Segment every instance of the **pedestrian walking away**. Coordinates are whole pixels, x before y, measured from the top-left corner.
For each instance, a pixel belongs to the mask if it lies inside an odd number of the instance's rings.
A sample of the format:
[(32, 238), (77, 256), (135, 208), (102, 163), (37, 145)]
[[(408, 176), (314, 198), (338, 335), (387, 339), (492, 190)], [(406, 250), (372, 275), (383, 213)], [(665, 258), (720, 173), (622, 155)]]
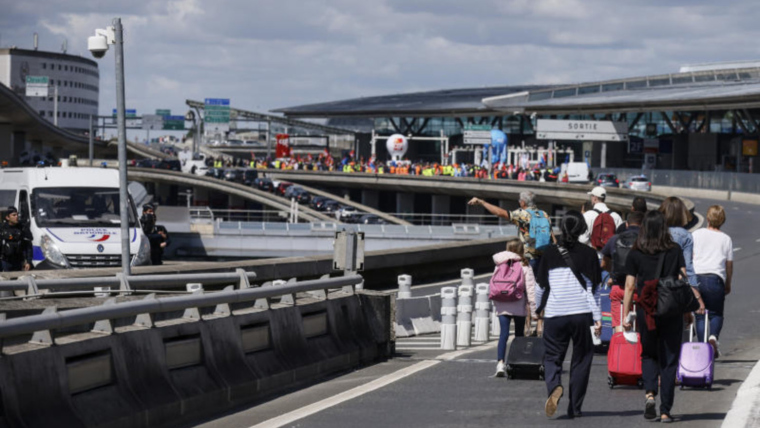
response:
[[(626, 277), (625, 268), (626, 259), (632, 248), (638, 236), (644, 214), (638, 211), (634, 211), (629, 213), (626, 221), (624, 231), (614, 236), (610, 239), (602, 250), (602, 268), (610, 273), (610, 279), (612, 283), (610, 293), (611, 311), (611, 321), (615, 332), (622, 332), (622, 326), (620, 321), (621, 317), (621, 308), (623, 303), (625, 282)], [(637, 301), (637, 294), (634, 293), (633, 301)]]
[(20, 220), (18, 211), (15, 207), (11, 206), (5, 211), (4, 220), (0, 229), (0, 240), (2, 247), (0, 254), (0, 262), (3, 272), (20, 271), (28, 271), (32, 269), (33, 252), (33, 248), (32, 244), (33, 238), (27, 223)]
[[(660, 278), (673, 277), (686, 277), (684, 255), (680, 248), (673, 240), (669, 232), (664, 214), (659, 211), (649, 211), (644, 217), (637, 239), (626, 260), (625, 272), (626, 277), (623, 307), (624, 315), (624, 329), (629, 332), (632, 328), (632, 323), (628, 318), (635, 290), (640, 295), (636, 307), (636, 317), (639, 328), (642, 348), (642, 371), (645, 393), (644, 417), (651, 420), (657, 418), (656, 395), (660, 394), (660, 421), (665, 422), (672, 422), (671, 411), (674, 403), (675, 383), (681, 347), (684, 319), (689, 316), (680, 314), (655, 317), (658, 307), (657, 285)], [(697, 288), (690, 287), (699, 302), (698, 313), (704, 313), (704, 306)]]
[[(535, 298), (535, 280), (533, 272), (524, 256), (524, 246), (518, 239), (509, 240), (505, 251), (493, 255), (493, 259), (496, 266), (490, 285), (490, 291), (494, 305), (494, 309), (498, 317), (500, 325), (500, 333), (497, 350), (497, 360), (496, 377), (504, 377), (506, 373), (505, 358), (510, 324), (514, 319), (515, 331), (515, 337), (523, 337), (526, 329), (526, 317), (529, 321), (531, 313), (535, 314), (536, 307)], [(501, 291), (497, 296), (496, 291)]]
[(598, 337), (601, 333), (601, 313), (593, 294), (601, 279), (601, 271), (595, 249), (579, 243), (579, 238), (587, 229), (586, 221), (580, 212), (571, 209), (563, 217), (560, 227), (562, 234), (559, 244), (550, 247), (544, 252), (536, 274), (536, 289), (537, 313), (543, 312), (544, 324), (543, 336), (545, 347), (545, 379), (548, 397), (545, 406), (546, 417), (553, 417), (564, 392), (561, 379), (562, 367), (566, 353), (572, 340), (572, 358), (570, 367), (569, 400), (566, 413), (571, 418), (581, 416), (583, 403), (588, 385), (594, 349), (590, 328), (593, 324), (593, 334)]
[[(597, 250), (601, 250), (608, 240), (615, 234), (615, 230), (623, 224), (622, 219), (619, 214), (611, 210), (605, 203), (607, 193), (605, 187), (594, 187), (588, 194), (593, 205), (592, 210), (584, 212), (583, 216), (587, 225), (587, 231), (579, 238), (579, 242), (595, 247)], [(601, 253), (599, 257), (601, 260)]]
[[(719, 344), (719, 339), (724, 320), (724, 304), (726, 296), (731, 292), (733, 269), (733, 251), (732, 238), (720, 230), (726, 219), (725, 209), (719, 205), (709, 206), (706, 217), (707, 227), (693, 232), (694, 258), (694, 268), (697, 278), (698, 288), (703, 298), (705, 306), (710, 315), (708, 324), (709, 342), (713, 347), (715, 359), (720, 357)], [(705, 335), (705, 316), (697, 313), (696, 320), (697, 336), (701, 338)]]
[(556, 243), (556, 239), (553, 234), (549, 217), (546, 213), (535, 206), (533, 191), (520, 192), (519, 201), (519, 208), (510, 212), (474, 196), (467, 204), (482, 206), (490, 213), (513, 223), (518, 227), (519, 237), (525, 248), (525, 255), (534, 271), (537, 267), (544, 247), (552, 243)]
[(663, 213), (672, 239), (675, 243), (679, 245), (683, 253), (687, 275), (690, 284), (695, 287), (697, 286), (697, 280), (693, 264), (693, 238), (691, 234), (685, 227), (691, 220), (691, 215), (680, 198), (676, 197), (667, 197), (661, 204), (659, 211)]

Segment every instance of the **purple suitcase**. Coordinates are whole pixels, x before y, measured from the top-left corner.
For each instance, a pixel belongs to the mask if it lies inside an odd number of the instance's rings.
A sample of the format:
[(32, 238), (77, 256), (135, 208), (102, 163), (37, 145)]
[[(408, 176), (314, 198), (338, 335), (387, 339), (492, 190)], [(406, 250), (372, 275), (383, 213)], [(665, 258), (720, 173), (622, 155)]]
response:
[(689, 341), (682, 344), (677, 377), (682, 389), (686, 386), (693, 387), (698, 387), (710, 389), (714, 379), (714, 351), (711, 345), (707, 342), (709, 327), (708, 313), (705, 310), (705, 327), (704, 342), (692, 342), (695, 325), (690, 328), (689, 337)]

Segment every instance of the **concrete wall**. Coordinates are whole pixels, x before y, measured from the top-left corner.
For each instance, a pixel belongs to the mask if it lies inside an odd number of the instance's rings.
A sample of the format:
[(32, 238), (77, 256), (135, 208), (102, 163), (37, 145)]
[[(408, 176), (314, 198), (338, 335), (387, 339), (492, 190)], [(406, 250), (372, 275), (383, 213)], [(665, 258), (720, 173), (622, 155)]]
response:
[(393, 349), (392, 317), (392, 297), (370, 292), (354, 295), (331, 295), (329, 300), (301, 299), (298, 305), (274, 305), (272, 310), (243, 309), (230, 316), (209, 316), (200, 321), (178, 319), (157, 323), (157, 327), (149, 329), (131, 326), (110, 335), (87, 333), (58, 338), (56, 346), (46, 347), (28, 344), (7, 347), (0, 363), (1, 426), (37, 427), (44, 426), (77, 427), (149, 427), (175, 425), (228, 410), (240, 405), (262, 400), (289, 389), (311, 383), (331, 374), (389, 357)]

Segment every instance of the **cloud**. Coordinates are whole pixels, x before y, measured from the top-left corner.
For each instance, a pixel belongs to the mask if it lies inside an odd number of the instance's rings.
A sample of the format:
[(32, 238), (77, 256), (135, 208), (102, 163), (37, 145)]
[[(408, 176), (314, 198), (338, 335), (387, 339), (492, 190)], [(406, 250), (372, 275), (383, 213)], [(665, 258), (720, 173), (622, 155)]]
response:
[[(234, 106), (267, 109), (346, 98), (432, 89), (535, 83), (569, 83), (673, 72), (683, 63), (752, 59), (760, 56), (760, 48), (756, 44), (760, 31), (754, 21), (760, 12), (760, 4), (748, 1), (715, 2), (676, 0), (645, 0), (638, 2), (614, 2), (595, 0), (377, 0), (368, 2), (351, 0), (322, 0), (314, 3), (297, 0), (191, 0), (108, 2), (92, 0), (40, 0), (7, 3), (0, 18), (0, 44), (30, 48), (34, 31), (40, 33), (40, 49), (58, 51), (64, 38), (68, 39), (69, 53), (88, 57), (86, 38), (118, 16), (124, 21), (127, 104), (141, 112), (152, 112), (157, 108), (170, 108), (177, 113), (186, 111), (185, 100), (230, 97)], [(100, 111), (109, 113), (115, 104), (113, 54), (98, 61), (101, 72)]]

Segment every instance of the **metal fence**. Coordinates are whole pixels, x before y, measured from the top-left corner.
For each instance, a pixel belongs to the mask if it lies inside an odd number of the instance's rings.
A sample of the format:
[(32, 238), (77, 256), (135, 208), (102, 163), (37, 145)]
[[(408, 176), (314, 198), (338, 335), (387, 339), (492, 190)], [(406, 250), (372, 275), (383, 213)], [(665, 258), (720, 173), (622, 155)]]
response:
[(760, 193), (760, 174), (724, 172), (673, 170), (649, 170), (618, 168), (605, 168), (603, 169), (594, 169), (594, 173), (612, 173), (617, 175), (621, 182), (635, 175), (644, 175), (649, 178), (653, 186), (664, 186), (732, 191), (750, 193)]

